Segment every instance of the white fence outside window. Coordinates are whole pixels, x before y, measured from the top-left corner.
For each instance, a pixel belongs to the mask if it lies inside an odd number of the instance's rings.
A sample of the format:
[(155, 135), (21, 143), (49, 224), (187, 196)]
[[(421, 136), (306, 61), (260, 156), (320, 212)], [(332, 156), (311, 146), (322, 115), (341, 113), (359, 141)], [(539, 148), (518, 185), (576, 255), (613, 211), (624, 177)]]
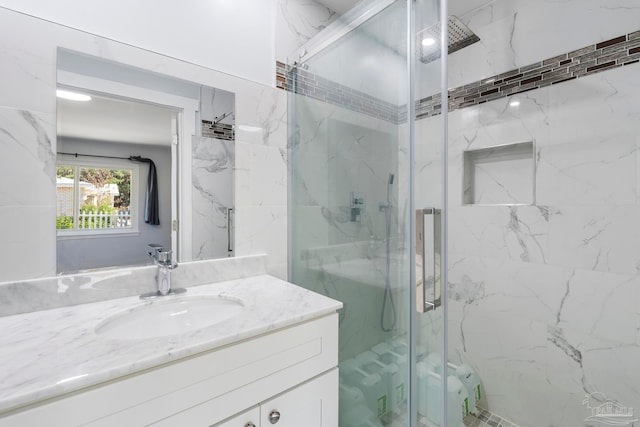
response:
[(131, 212), (127, 210), (120, 211), (109, 213), (80, 211), (78, 218), (78, 229), (99, 229), (122, 228), (131, 227)]

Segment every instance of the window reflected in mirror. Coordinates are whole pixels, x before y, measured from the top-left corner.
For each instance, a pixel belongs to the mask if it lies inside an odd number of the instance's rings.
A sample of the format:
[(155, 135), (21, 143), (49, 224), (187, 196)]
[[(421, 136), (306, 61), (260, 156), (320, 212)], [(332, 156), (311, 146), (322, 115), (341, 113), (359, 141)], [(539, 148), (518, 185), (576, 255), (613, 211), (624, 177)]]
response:
[(60, 236), (71, 232), (88, 233), (92, 234), (131, 231), (137, 228), (137, 218), (135, 214), (138, 208), (138, 201), (136, 197), (132, 197), (131, 187), (139, 184), (134, 178), (134, 172), (132, 168), (111, 168), (95, 166), (86, 166), (66, 164), (58, 164), (57, 169), (56, 184), (57, 206), (56, 227)]

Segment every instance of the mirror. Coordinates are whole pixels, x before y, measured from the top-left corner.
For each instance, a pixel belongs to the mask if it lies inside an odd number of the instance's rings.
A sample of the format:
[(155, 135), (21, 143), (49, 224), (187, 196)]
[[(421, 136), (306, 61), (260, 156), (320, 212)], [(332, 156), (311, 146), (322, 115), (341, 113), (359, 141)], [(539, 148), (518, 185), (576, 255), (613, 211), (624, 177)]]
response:
[[(285, 92), (272, 86), (185, 61), (184, 56), (172, 57), (140, 48), (136, 38), (122, 41), (113, 40), (0, 7), (0, 28), (2, 76), (0, 84), (0, 163), (4, 179), (0, 181), (0, 242), (2, 249), (2, 271), (0, 281), (11, 284), (55, 276), (57, 272), (56, 187), (57, 134), (56, 87), (88, 89), (93, 93), (167, 106), (187, 104), (177, 125), (184, 137), (175, 149), (176, 179), (177, 212), (178, 224), (175, 243), (179, 262), (226, 255), (230, 252), (226, 241), (221, 249), (214, 245), (216, 232), (227, 238), (227, 220), (224, 215), (230, 205), (234, 210), (236, 227), (231, 233), (233, 255), (269, 254), (268, 271), (283, 278), (287, 275), (287, 185), (287, 97)], [(230, 147), (215, 148), (212, 143), (195, 146), (203, 135), (203, 120), (210, 121), (204, 128), (209, 131), (214, 120), (232, 110), (234, 114), (226, 116), (219, 124), (231, 125), (235, 135)], [(216, 47), (196, 51), (200, 58), (218, 58), (223, 63), (231, 63), (241, 57), (260, 69), (270, 68), (272, 63), (264, 63), (240, 53), (226, 58)], [(219, 176), (224, 169), (234, 178), (234, 184), (226, 186), (232, 203), (222, 200), (206, 176)], [(230, 109), (210, 105), (211, 96), (220, 101), (225, 93), (232, 100)], [(176, 100), (179, 104), (149, 98), (158, 93)], [(196, 49), (191, 40), (183, 38), (179, 40), (180, 47)], [(144, 180), (146, 170), (141, 163), (139, 171)], [(211, 90), (210, 96), (202, 96), (203, 89)], [(150, 36), (139, 32), (140, 38)], [(212, 115), (204, 113), (210, 107)]]
[(235, 97), (233, 93), (189, 82), (66, 50), (60, 48), (58, 55), (56, 186), (56, 228), (57, 272), (62, 274), (101, 268), (150, 264), (148, 244), (158, 244), (167, 250), (173, 250), (175, 259), (180, 262), (233, 256), (233, 190)]

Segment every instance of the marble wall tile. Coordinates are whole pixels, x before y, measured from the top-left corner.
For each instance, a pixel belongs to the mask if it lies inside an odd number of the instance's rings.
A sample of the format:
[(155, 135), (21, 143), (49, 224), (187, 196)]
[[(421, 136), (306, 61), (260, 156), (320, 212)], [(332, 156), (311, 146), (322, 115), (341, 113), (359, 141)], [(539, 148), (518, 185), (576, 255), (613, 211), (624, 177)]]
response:
[(287, 92), (262, 86), (248, 89), (242, 92), (242, 97), (236, 100), (236, 140), (248, 143), (267, 145), (284, 149), (286, 147), (287, 135)]
[(55, 46), (43, 47), (39, 37), (17, 37), (18, 34), (35, 33), (42, 31), (42, 24), (30, 17), (0, 8), (0, 18), (3, 22), (2, 27), (3, 35), (0, 39), (0, 54), (3, 66), (3, 77), (0, 81), (0, 91), (3, 95), (0, 101), (0, 106), (8, 107), (54, 115), (56, 110), (55, 94), (56, 84), (56, 74), (55, 70), (56, 50)]
[(634, 276), (622, 275), (581, 270), (575, 269), (564, 285), (565, 291), (558, 313), (556, 326), (563, 329), (572, 329), (588, 335), (594, 338), (606, 340), (619, 345), (626, 345), (635, 344), (635, 334), (636, 292), (640, 279)]
[[(627, 86), (633, 94), (633, 70), (616, 70), (616, 74), (593, 76), (534, 92), (519, 106), (530, 112), (512, 113), (506, 102), (495, 101), (478, 107), (476, 112), (455, 111), (451, 116), (453, 142), (450, 153), (450, 302), (449, 308), (450, 355), (453, 360), (470, 363), (481, 375), (489, 408), (522, 425), (580, 425), (588, 415), (581, 403), (586, 392), (600, 391), (632, 406), (638, 396), (632, 381), (621, 379), (621, 372), (630, 369), (630, 358), (637, 353), (638, 320), (637, 267), (639, 254), (636, 248), (638, 239), (637, 220), (637, 105), (628, 99)], [(533, 138), (537, 145), (536, 205), (512, 207), (462, 206), (455, 195), (460, 177), (461, 151), (471, 146), (489, 146), (504, 135), (514, 138)], [(608, 356), (617, 361), (612, 366), (607, 360)], [(619, 383), (606, 380), (614, 376)], [(543, 414), (537, 408), (547, 407)]]
[[(200, 116), (201, 120), (206, 120), (211, 121), (228, 113), (235, 113), (235, 95), (230, 92), (215, 88), (203, 87), (200, 91)], [(228, 124), (233, 124), (235, 119), (234, 115), (230, 115), (221, 121), (221, 123)]]
[(636, 144), (632, 133), (621, 137), (617, 135), (602, 140), (587, 139), (574, 143), (561, 144), (541, 148), (538, 152), (538, 158), (536, 187), (537, 203), (545, 205), (616, 205), (633, 204), (636, 200)]
[(251, 175), (252, 144), (245, 143), (237, 140), (234, 145), (234, 154), (235, 158), (234, 173), (234, 178), (235, 204), (238, 206), (247, 206), (251, 204), (251, 190), (252, 186)]
[[(640, 397), (637, 386), (638, 376), (636, 370), (626, 368), (633, 365), (633, 360), (638, 357), (640, 347), (632, 346), (598, 338), (580, 331), (566, 329), (550, 330), (547, 358), (547, 378), (549, 389), (563, 394), (562, 405), (554, 405), (555, 420), (565, 418), (572, 425), (579, 425), (591, 412), (581, 404), (586, 394), (596, 392), (602, 393), (609, 399), (614, 399), (631, 408)], [(538, 400), (547, 401), (540, 396)]]
[[(543, 144), (549, 139), (549, 91), (545, 88), (512, 97), (503, 98), (479, 105), (454, 111), (450, 115), (450, 143), (455, 153), (465, 150), (484, 148), (493, 146), (526, 141), (535, 141), (538, 145)], [(520, 102), (517, 106), (510, 105), (514, 101)]]
[(559, 208), (555, 214), (550, 217), (550, 262), (555, 264), (593, 270), (633, 275), (637, 274), (640, 263), (640, 249), (637, 244), (640, 234), (640, 229), (636, 220), (640, 207), (633, 205), (627, 206), (567, 206)]
[[(490, 366), (498, 361), (506, 362), (515, 355), (521, 360), (526, 359), (533, 365), (536, 359), (543, 360), (544, 354), (536, 349), (546, 341), (546, 330), (542, 325), (554, 322), (558, 304), (562, 296), (561, 290), (556, 285), (562, 277), (562, 272), (557, 269), (545, 269), (533, 268), (525, 264), (499, 259), (475, 257), (454, 257), (450, 268), (449, 305), (450, 358), (455, 363), (466, 362), (479, 369), (498, 369)], [(527, 332), (531, 327), (537, 331), (536, 340), (527, 342)], [(515, 320), (521, 329), (504, 327), (501, 323), (510, 323)], [(529, 355), (525, 354), (527, 349), (535, 351)], [(486, 385), (486, 392), (493, 392)], [(500, 379), (487, 379), (495, 382)], [(532, 366), (534, 370), (540, 367)], [(512, 373), (504, 372), (508, 376)]]
[(233, 248), (233, 241), (229, 244), (229, 236), (228, 221), (229, 209), (233, 209), (234, 201), (234, 141), (223, 140), (201, 137), (194, 137), (192, 141), (192, 173), (193, 195), (193, 227), (192, 252), (194, 260), (199, 260), (229, 256), (228, 250), (230, 244)]
[[(487, 407), (523, 426), (583, 425), (589, 411), (581, 404), (586, 393), (600, 391), (628, 406), (634, 406), (639, 398), (632, 359), (638, 355), (638, 249), (639, 231), (637, 226), (639, 114), (637, 64), (458, 110), (449, 115), (449, 186), (450, 190), (449, 245), (449, 353), (452, 361), (470, 363), (482, 376)], [(551, 49), (560, 53), (621, 34), (630, 24), (637, 28), (638, 5), (622, 0), (603, 7), (603, 2), (589, 0), (585, 3), (568, 2), (493, 2), (462, 18), (483, 40), (450, 56), (450, 83), (453, 87), (552, 56)], [(535, 206), (512, 207), (461, 206), (462, 151), (521, 141), (534, 141), (536, 148)], [(576, 13), (591, 26), (557, 25)], [(420, 161), (436, 170), (438, 158), (422, 152)], [(432, 133), (434, 125), (416, 123), (417, 135)], [(558, 43), (542, 43), (524, 34), (558, 38)], [(546, 12), (554, 17), (543, 20), (534, 17)], [(430, 192), (440, 192), (439, 187), (425, 186)], [(554, 30), (540, 31), (545, 25), (554, 25)], [(601, 16), (610, 15), (622, 18), (606, 20)], [(514, 232), (513, 224), (519, 224), (519, 232)]]
[[(638, 351), (633, 342), (637, 279), (626, 276), (546, 265), (534, 265), (496, 258), (476, 257), (453, 257), (450, 270), (449, 307), (451, 361), (469, 363), (480, 372), (489, 408), (524, 425), (558, 425), (559, 420), (584, 420), (580, 405), (585, 392), (602, 391), (628, 402), (637, 398), (637, 392), (626, 386), (634, 384), (632, 380), (624, 380), (621, 387), (605, 380), (608, 376), (621, 376), (620, 369), (611, 370), (602, 358), (607, 351), (617, 349), (633, 354)], [(536, 419), (536, 404), (550, 405), (550, 409)], [(526, 381), (526, 387), (519, 386)]]
[(55, 205), (55, 156), (56, 144), (54, 115), (48, 114), (0, 107), (0, 156), (4, 178), (0, 182), (0, 206)]
[(638, 123), (638, 131), (636, 134), (636, 172), (637, 170), (636, 177), (636, 204), (640, 204), (640, 120)]
[[(287, 262), (287, 206), (237, 206), (235, 214), (236, 222), (239, 226), (236, 230), (236, 254), (240, 256), (244, 255), (264, 253), (268, 255), (269, 274), (282, 273), (281, 266)], [(271, 270), (272, 265), (279, 270)], [(279, 277), (285, 279), (287, 277)]]
[(338, 15), (331, 9), (312, 0), (277, 0), (276, 5), (276, 24), (275, 28), (276, 52), (276, 60), (287, 63), (287, 58), (295, 50), (303, 45), (319, 32), (332, 22)]
[(250, 177), (251, 181), (250, 198), (250, 206), (286, 206), (287, 202), (287, 159), (283, 155), (281, 148), (261, 145), (249, 144), (250, 156)]
[(581, 78), (566, 84), (557, 85), (549, 92), (550, 136), (549, 145), (555, 145), (596, 141), (607, 142), (632, 139), (637, 134), (640, 115), (640, 106), (637, 102), (640, 90), (637, 86), (638, 64), (636, 64)]
[(0, 214), (2, 241), (2, 262), (1, 281), (21, 280), (25, 278), (44, 277), (56, 274), (56, 256), (55, 251), (56, 237), (55, 222), (56, 208), (55, 204), (36, 206), (0, 206)]
[(467, 206), (459, 208), (451, 208), (450, 215), (452, 226), (449, 233), (449, 247), (451, 252), (457, 254), (483, 255), (493, 257), (499, 257), (526, 262), (541, 263), (547, 263), (549, 255), (549, 229), (548, 210), (543, 207), (529, 206)]

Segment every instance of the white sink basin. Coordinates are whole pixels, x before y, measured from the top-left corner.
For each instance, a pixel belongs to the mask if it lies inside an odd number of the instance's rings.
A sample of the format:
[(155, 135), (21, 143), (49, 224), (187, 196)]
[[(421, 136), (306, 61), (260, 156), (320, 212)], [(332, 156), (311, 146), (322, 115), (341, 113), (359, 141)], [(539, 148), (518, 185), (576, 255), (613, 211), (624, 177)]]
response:
[(166, 299), (155, 300), (111, 316), (99, 324), (95, 329), (96, 333), (101, 336), (114, 339), (133, 340), (178, 335), (209, 327), (241, 313), (244, 308), (243, 304), (236, 300), (214, 297), (166, 297)]

